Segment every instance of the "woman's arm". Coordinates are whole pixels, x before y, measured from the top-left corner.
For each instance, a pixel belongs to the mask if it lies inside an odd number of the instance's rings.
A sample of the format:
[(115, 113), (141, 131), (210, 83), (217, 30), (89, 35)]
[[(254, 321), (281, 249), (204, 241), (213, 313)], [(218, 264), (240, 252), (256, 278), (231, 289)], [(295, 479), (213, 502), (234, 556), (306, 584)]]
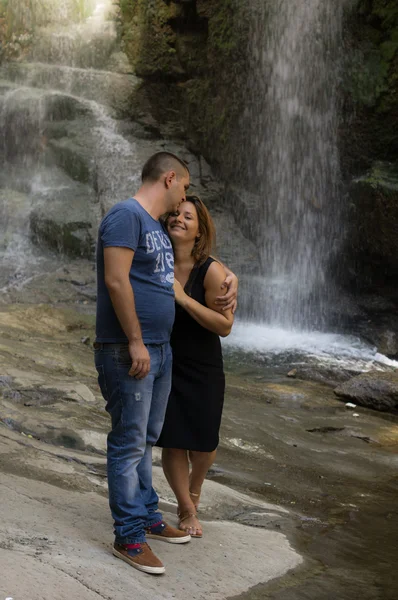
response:
[(178, 281), (176, 279), (174, 288), (177, 302), (203, 327), (217, 334), (222, 337), (226, 337), (230, 333), (234, 318), (231, 310), (223, 310), (223, 307), (215, 305), (215, 300), (222, 284), (225, 279), (225, 272), (222, 266), (218, 262), (213, 262), (209, 267), (204, 280), (205, 296), (207, 306), (204, 306), (186, 294)]
[(216, 301), (216, 305), (219, 305), (222, 309), (224, 311), (231, 309), (233, 314), (235, 313), (237, 306), (238, 280), (237, 276), (227, 267), (224, 264), (220, 263), (225, 271), (225, 276), (223, 281), (221, 285), (221, 289), (226, 289), (225, 295), (217, 295)]

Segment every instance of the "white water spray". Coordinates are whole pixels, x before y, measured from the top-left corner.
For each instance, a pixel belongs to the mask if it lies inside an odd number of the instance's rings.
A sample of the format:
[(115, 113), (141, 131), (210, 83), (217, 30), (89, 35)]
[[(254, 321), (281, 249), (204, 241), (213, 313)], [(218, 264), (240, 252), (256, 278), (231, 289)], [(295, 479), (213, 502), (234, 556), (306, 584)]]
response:
[(328, 276), (329, 261), (338, 247), (342, 227), (340, 219), (341, 194), (338, 146), (339, 107), (337, 89), (340, 75), (343, 11), (350, 0), (278, 0), (264, 4), (254, 12), (250, 46), (252, 60), (250, 73), (248, 106), (246, 112), (255, 155), (249, 157), (255, 179), (260, 182), (259, 192), (263, 201), (261, 212), (261, 253), (264, 283), (264, 296), (262, 305), (253, 309), (256, 319), (283, 327), (320, 328), (327, 319), (328, 303), (333, 295), (333, 287)]

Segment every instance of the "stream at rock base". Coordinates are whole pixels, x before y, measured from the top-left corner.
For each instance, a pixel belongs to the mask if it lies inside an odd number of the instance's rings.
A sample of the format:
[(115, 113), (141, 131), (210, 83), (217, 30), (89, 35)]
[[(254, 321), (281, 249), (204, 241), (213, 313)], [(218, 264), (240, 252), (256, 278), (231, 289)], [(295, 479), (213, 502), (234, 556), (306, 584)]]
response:
[[(228, 395), (223, 427), (223, 441), (217, 459), (218, 466), (226, 469), (222, 474), (214, 472), (214, 479), (250, 493), (254, 493), (291, 510), (295, 517), (282, 524), (276, 523), (289, 538), (294, 547), (306, 557), (304, 566), (279, 580), (252, 590), (240, 597), (249, 600), (265, 599), (280, 600), (352, 600), (359, 595), (365, 600), (392, 600), (397, 598), (398, 578), (394, 566), (398, 551), (397, 470), (398, 463), (397, 446), (398, 420), (396, 416), (379, 414), (362, 408), (356, 409), (359, 418), (334, 396), (333, 391), (316, 383), (287, 379), (285, 369), (264, 369), (260, 363), (235, 356), (226, 360), (231, 379), (239, 376), (241, 391), (254, 384), (264, 383), (263, 396), (258, 393), (254, 399), (241, 396), (231, 391)], [(236, 515), (237, 519), (259, 526), (255, 518)]]

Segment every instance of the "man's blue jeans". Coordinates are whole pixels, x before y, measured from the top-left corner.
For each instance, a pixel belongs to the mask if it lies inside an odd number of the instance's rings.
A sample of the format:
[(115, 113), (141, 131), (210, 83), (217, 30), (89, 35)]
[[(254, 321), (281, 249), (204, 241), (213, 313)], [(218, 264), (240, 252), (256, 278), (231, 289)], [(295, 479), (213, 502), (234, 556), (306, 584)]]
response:
[(150, 372), (144, 379), (138, 380), (128, 374), (132, 362), (129, 353), (127, 344), (103, 344), (95, 343), (95, 363), (98, 373), (98, 381), (106, 403), (106, 409), (111, 417), (111, 428), (107, 442), (107, 462), (109, 497), (109, 502), (114, 522), (115, 541), (122, 544), (146, 542), (144, 528), (162, 520), (162, 516), (158, 511), (158, 497), (152, 486), (152, 448), (160, 435), (165, 415), (171, 384), (172, 352), (169, 344), (147, 344), (151, 362)]

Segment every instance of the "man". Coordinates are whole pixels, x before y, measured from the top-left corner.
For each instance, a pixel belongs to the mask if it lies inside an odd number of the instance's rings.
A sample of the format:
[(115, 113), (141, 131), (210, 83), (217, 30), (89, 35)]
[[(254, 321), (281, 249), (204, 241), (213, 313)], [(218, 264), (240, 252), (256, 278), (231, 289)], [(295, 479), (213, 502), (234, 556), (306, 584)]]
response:
[(159, 219), (163, 214), (176, 211), (185, 198), (189, 183), (189, 172), (186, 166), (175, 154), (160, 152), (151, 157), (142, 168), (142, 184), (135, 197), (117, 204), (106, 214), (99, 228), (97, 255), (97, 307), (95, 357), (99, 383), (111, 418), (112, 428), (108, 436), (107, 455), (109, 501), (114, 523), (115, 540), (113, 554), (138, 569), (151, 574), (164, 574), (165, 568), (146, 542), (147, 537), (172, 543), (185, 543), (190, 541), (190, 536), (164, 522), (158, 508), (158, 497), (152, 486), (152, 448), (161, 432), (171, 385), (171, 351), (169, 341), (174, 319), (174, 259), (171, 243)]

